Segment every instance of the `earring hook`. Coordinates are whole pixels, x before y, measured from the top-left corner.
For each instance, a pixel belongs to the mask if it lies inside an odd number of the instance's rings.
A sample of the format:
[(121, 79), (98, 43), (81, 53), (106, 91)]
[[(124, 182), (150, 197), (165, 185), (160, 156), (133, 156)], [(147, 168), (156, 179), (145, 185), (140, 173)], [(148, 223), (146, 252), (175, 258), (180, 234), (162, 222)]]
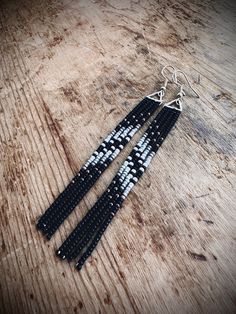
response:
[(181, 70), (177, 69), (178, 70), (175, 70), (172, 76), (173, 81), (179, 86), (180, 86), (180, 93), (179, 93), (181, 97), (185, 95), (185, 93), (183, 89), (183, 85), (185, 84), (181, 84), (180, 82), (178, 82), (177, 74), (178, 72), (182, 74), (183, 75), (191, 90), (196, 94), (197, 98), (200, 98), (198, 93), (196, 91), (192, 86), (190, 83), (189, 79), (185, 72)]
[[(169, 81), (173, 81), (173, 78), (174, 74), (176, 71), (175, 67), (171, 65), (167, 65), (162, 68), (161, 73), (165, 80), (163, 85), (160, 90), (151, 94), (145, 97), (147, 97), (151, 99), (157, 101), (161, 101), (161, 103), (165, 94), (166, 87)], [(168, 68), (172, 68), (174, 73), (172, 75), (170, 80), (165, 74), (165, 70)], [(157, 99), (154, 97), (158, 97)]]
[(177, 71), (174, 66), (170, 65), (165, 65), (162, 69), (161, 73), (164, 78), (165, 79), (164, 84), (162, 87), (163, 89), (167, 89), (166, 88), (168, 81), (170, 81), (170, 80), (165, 74), (165, 70), (168, 68), (172, 68), (174, 73), (172, 75), (172, 79), (173, 81), (173, 75), (175, 75), (174, 77), (176, 77), (176, 70)]

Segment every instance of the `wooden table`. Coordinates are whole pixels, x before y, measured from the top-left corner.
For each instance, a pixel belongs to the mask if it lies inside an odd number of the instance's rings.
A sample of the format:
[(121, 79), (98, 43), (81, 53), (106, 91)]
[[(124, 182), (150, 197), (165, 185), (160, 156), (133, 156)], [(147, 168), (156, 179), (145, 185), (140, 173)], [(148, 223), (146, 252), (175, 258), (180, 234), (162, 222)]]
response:
[[(0, 313), (232, 313), (236, 311), (235, 184), (235, 96), (236, 50), (235, 19), (236, 11), (233, 1), (151, 1), (119, 1), (33, 0), (11, 1), (4, 0), (0, 6), (1, 36), (0, 44), (1, 56), (0, 78), (1, 194), (0, 230), (1, 262), (0, 282), (1, 286)], [(160, 71), (165, 64), (171, 64), (185, 71), (199, 94), (201, 99), (196, 98), (187, 87), (183, 113), (176, 127), (166, 141), (145, 175), (134, 189), (105, 234), (94, 253), (80, 273), (74, 269), (74, 264), (58, 261), (54, 252), (103, 191), (142, 132), (138, 134), (131, 144), (106, 172), (52, 239), (48, 243), (35, 228), (36, 221), (108, 133), (142, 97), (159, 89), (163, 81)], [(168, 91), (168, 100), (178, 91), (173, 84)]]

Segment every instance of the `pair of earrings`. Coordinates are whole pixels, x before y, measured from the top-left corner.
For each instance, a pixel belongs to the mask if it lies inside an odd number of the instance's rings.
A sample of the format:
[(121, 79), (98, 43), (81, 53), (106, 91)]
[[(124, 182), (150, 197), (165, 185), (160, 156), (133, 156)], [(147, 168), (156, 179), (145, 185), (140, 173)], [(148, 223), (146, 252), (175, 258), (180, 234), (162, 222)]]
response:
[(79, 257), (76, 267), (79, 271), (87, 259), (92, 253), (109, 224), (135, 184), (136, 184), (148, 166), (172, 128), (175, 124), (182, 110), (182, 99), (185, 94), (183, 89), (183, 85), (179, 83), (177, 76), (179, 72), (184, 76), (190, 88), (198, 95), (191, 86), (185, 73), (168, 65), (163, 68), (161, 73), (165, 80), (163, 85), (159, 91), (145, 97), (116, 127), (104, 140), (68, 185), (41, 217), (37, 223), (37, 227), (45, 235), (47, 239), (50, 239), (59, 227), (70, 214), (102, 174), (136, 133), (163, 103), (163, 99), (169, 80), (165, 74), (166, 68), (172, 68), (173, 72), (171, 80), (180, 88), (176, 98), (163, 106), (161, 110), (156, 116), (129, 155), (126, 159), (106, 190), (94, 205), (77, 225), (77, 226), (56, 252), (57, 256), (63, 259), (72, 260)]

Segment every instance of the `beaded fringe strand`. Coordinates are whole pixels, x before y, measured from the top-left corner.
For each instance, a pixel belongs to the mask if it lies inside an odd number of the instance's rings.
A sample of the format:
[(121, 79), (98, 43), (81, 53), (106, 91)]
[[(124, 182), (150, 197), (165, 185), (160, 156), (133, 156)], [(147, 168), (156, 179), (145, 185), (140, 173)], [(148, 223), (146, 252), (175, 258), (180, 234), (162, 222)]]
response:
[(74, 230), (57, 251), (57, 256), (63, 259), (73, 260), (79, 256), (79, 260), (76, 264), (76, 269), (81, 269), (86, 260), (92, 253), (109, 224), (135, 184), (136, 184), (150, 163), (152, 159), (177, 120), (181, 111), (177, 102), (173, 102), (173, 104), (164, 106), (155, 118), (123, 164), (113, 179), (108, 188), (90, 210), (78, 224)]

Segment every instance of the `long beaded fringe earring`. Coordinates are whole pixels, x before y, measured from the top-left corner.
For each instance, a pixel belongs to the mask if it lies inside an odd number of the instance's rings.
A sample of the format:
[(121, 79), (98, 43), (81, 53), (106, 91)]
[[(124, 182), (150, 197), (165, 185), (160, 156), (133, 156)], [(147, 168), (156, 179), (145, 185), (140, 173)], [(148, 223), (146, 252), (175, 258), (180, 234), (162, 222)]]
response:
[(177, 98), (166, 104), (163, 108), (157, 115), (146, 131), (125, 161), (113, 179), (107, 190), (103, 194), (100, 198), (80, 222), (74, 230), (57, 251), (56, 255), (62, 259), (71, 260), (80, 257), (75, 267), (80, 270), (88, 257), (89, 257), (95, 248), (109, 224), (135, 184), (143, 174), (166, 137), (176, 122), (182, 110), (182, 99), (185, 94), (183, 90), (183, 86), (177, 81), (176, 73), (180, 72), (185, 75), (187, 81), (191, 89), (198, 95), (191, 86), (184, 72), (177, 70), (173, 78), (174, 82), (180, 87), (180, 91), (177, 96)]
[(37, 227), (49, 240), (59, 227), (70, 214), (102, 174), (134, 135), (144, 124), (156, 110), (161, 105), (162, 101), (168, 81), (164, 73), (165, 69), (169, 67), (174, 68), (170, 65), (163, 67), (162, 74), (165, 79), (164, 85), (159, 91), (147, 96), (127, 115), (105, 139), (67, 186), (61, 194), (57, 198), (40, 218), (37, 223)]

